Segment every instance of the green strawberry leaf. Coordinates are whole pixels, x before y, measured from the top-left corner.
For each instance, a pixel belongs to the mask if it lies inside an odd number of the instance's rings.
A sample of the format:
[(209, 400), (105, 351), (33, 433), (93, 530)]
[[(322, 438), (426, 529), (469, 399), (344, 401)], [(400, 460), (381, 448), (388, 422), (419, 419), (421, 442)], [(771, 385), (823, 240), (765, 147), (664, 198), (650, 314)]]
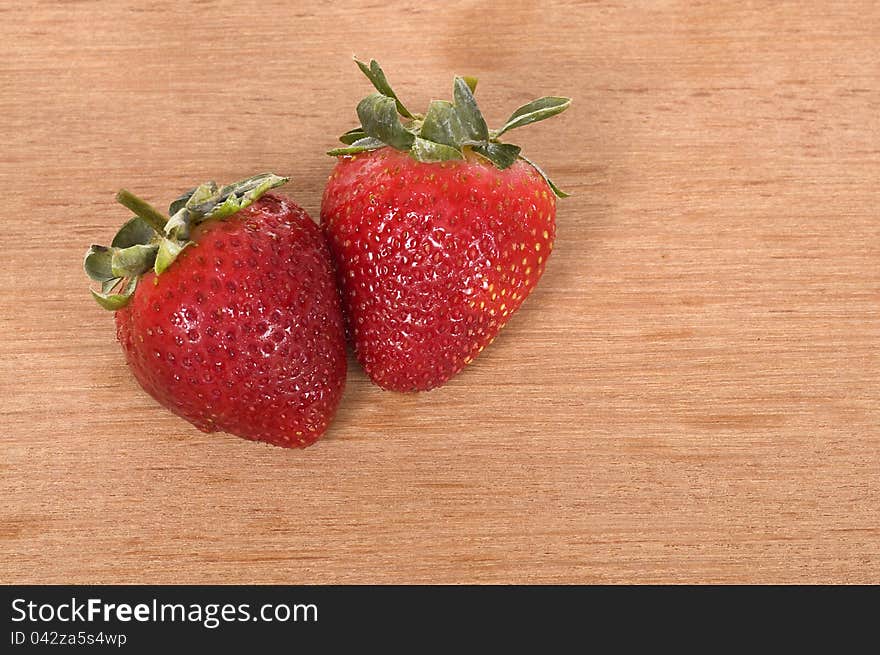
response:
[(394, 99), (379, 93), (374, 93), (361, 100), (357, 107), (357, 113), (366, 134), (385, 143), (399, 150), (407, 150), (411, 147), (415, 136), (402, 125), (398, 114)]
[(114, 277), (120, 278), (140, 275), (148, 270), (153, 266), (159, 246), (158, 244), (137, 244), (127, 248), (119, 249), (114, 247), (111, 259), (111, 270)]
[(355, 59), (356, 64), (381, 95), (391, 98), (395, 101), (397, 111), (403, 116), (407, 118), (414, 118), (413, 114), (410, 113), (399, 99), (391, 87), (382, 69), (376, 60), (371, 60), (369, 65)]
[(366, 138), (368, 136), (361, 126), (350, 130), (339, 137), (339, 141), (347, 145), (352, 145), (356, 141)]
[(90, 291), (95, 300), (104, 308), (111, 311), (118, 310), (127, 304), (135, 290), (139, 279), (138, 277), (131, 277), (119, 293), (113, 294), (102, 292), (98, 292), (92, 289)]
[(430, 104), (418, 135), (423, 139), (455, 148), (460, 148), (463, 142), (467, 140), (467, 134), (454, 105), (450, 102), (442, 100), (434, 100)]
[(511, 166), (516, 160), (520, 152), (521, 148), (515, 145), (506, 143), (485, 143), (472, 146), (472, 150), (490, 161), (498, 168), (503, 170)]
[(126, 248), (135, 245), (148, 243), (157, 237), (157, 233), (145, 220), (138, 216), (134, 216), (119, 229), (114, 238), (110, 246), (117, 248)]
[(190, 198), (192, 197), (198, 187), (196, 187), (187, 191), (173, 201), (169, 206), (169, 216), (172, 216), (185, 207)]
[(122, 281), (122, 278), (112, 278), (101, 283), (102, 294), (107, 294)]
[(465, 137), (469, 140), (480, 141), (486, 141), (489, 136), (487, 125), (479, 109), (471, 89), (465, 79), (461, 77), (456, 77), (454, 83), (454, 92), (453, 92), (455, 108), (463, 128)]
[(511, 129), (531, 124), (554, 116), (562, 112), (570, 106), (571, 102), (570, 98), (548, 96), (537, 99), (518, 108), (510, 117), (502, 128), (495, 134), (496, 138)]
[(166, 225), (164, 232), (165, 236), (177, 240), (185, 240), (189, 238), (190, 227), (194, 217), (193, 213), (188, 207), (184, 206), (171, 216)]
[(410, 152), (413, 158), (418, 161), (426, 163), (460, 159), (464, 159), (462, 153), (457, 149), (451, 146), (442, 144), (434, 141), (416, 137)]
[(159, 242), (158, 249), (153, 266), (156, 275), (161, 275), (174, 261), (183, 249), (192, 243), (188, 241), (182, 244), (174, 240), (164, 238)]
[(462, 78), (465, 82), (469, 88), (472, 94), (475, 93), (478, 81), (478, 78), (470, 76), (462, 76)]
[(190, 195), (184, 206), (188, 209), (194, 210), (201, 205), (215, 200), (218, 193), (218, 185), (213, 181), (208, 181), (196, 187)]
[(252, 204), (269, 190), (287, 183), (290, 179), (270, 173), (262, 173), (218, 189), (215, 183), (210, 182), (197, 188), (193, 195), (187, 203), (186, 207), (193, 215), (193, 220), (197, 223), (208, 218), (225, 218)]
[(113, 249), (95, 244), (90, 247), (85, 256), (83, 264), (84, 269), (90, 279), (102, 282), (113, 278), (111, 261), (112, 259)]
[(570, 197), (571, 194), (563, 191), (555, 185), (549, 177), (537, 164), (526, 157), (520, 154), (519, 158), (527, 163), (535, 169), (544, 179), (555, 195), (559, 198), (563, 198)]
[(341, 156), (358, 154), (364, 152), (379, 149), (388, 145), (380, 140), (371, 137), (367, 137), (353, 142), (350, 146), (342, 148), (336, 148), (327, 152), (328, 155), (335, 156)]

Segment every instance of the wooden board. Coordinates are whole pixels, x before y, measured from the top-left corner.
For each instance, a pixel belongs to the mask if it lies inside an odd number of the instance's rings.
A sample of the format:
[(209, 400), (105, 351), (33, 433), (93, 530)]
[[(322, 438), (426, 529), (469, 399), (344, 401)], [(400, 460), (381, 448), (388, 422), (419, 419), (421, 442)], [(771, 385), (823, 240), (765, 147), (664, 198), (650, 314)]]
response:
[[(206, 2), (2, 3), (0, 7), (0, 184), (3, 190), (0, 351), (2, 446), (0, 461), (0, 582), (309, 583), (392, 582), (880, 582), (880, 218), (880, 5), (874, 2), (524, 2), (372, 3)], [(354, 105), (369, 89), (350, 56), (379, 58), (400, 93), (415, 107), (448, 95), (453, 72), (481, 77), (478, 94), (490, 123), (498, 125), (512, 108), (540, 94), (571, 95), (576, 101), (564, 116), (516, 134), (519, 143), (575, 196), (559, 203), (557, 246), (540, 286), (492, 347), (446, 388), (422, 395), (395, 395), (372, 387), (355, 364), (333, 429), (319, 445), (302, 452), (265, 447), (224, 435), (204, 435), (159, 408), (131, 379), (115, 340), (112, 319), (88, 298), (80, 260), (89, 242), (107, 241), (123, 216), (112, 196), (123, 185), (161, 204), (202, 179), (233, 180), (266, 168), (294, 176), (287, 191), (315, 217), (332, 160), (323, 154), (355, 122)]]

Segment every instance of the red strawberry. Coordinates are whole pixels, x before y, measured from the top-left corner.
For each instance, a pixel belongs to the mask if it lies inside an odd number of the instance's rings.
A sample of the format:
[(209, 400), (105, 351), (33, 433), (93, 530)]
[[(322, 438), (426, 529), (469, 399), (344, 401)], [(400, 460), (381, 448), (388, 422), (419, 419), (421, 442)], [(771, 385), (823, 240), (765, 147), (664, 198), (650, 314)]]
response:
[(302, 208), (282, 197), (264, 193), (288, 180), (267, 174), (219, 189), (211, 182), (172, 203), (170, 220), (141, 200), (122, 190), (117, 199), (137, 214), (119, 231), (110, 248), (92, 246), (86, 256), (85, 268), (90, 277), (102, 283), (102, 293), (92, 292), (101, 305), (116, 312), (117, 334), (130, 367), (141, 386), (161, 404), (207, 433), (218, 430), (284, 447), (306, 447), (322, 436), (337, 408), (343, 390), (346, 371), (343, 324), (327, 248), (319, 229)]
[(473, 97), (474, 79), (456, 77), (453, 102), (433, 101), (424, 117), (409, 112), (394, 94), (376, 61), (358, 64), (378, 90), (357, 105), (361, 126), (340, 137), (348, 146), (328, 153), (340, 157), (324, 191), (320, 217), (336, 266), (343, 303), (358, 359), (376, 385), (395, 391), (427, 390), (444, 384), (488, 345), (533, 289), (542, 274), (555, 237), (556, 197), (565, 197), (534, 164), (521, 156), (519, 147), (497, 140), (505, 131), (561, 113), (571, 102), (568, 98), (545, 97), (519, 108), (500, 130), (489, 131)]

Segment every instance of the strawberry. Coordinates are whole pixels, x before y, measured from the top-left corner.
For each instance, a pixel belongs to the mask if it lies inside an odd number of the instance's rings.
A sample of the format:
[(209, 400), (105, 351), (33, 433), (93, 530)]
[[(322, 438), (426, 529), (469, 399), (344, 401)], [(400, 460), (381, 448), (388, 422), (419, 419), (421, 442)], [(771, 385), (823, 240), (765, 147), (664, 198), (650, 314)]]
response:
[(101, 306), (116, 312), (117, 335), (131, 370), (142, 387), (161, 404), (207, 433), (218, 430), (284, 447), (306, 447), (323, 435), (337, 408), (344, 387), (346, 364), (343, 323), (329, 255), (322, 233), (304, 210), (283, 197), (264, 193), (288, 180), (267, 173), (222, 188), (207, 182), (172, 203), (170, 219), (124, 189), (116, 198), (137, 215), (121, 228), (110, 247), (92, 245), (83, 263), (88, 276), (102, 284), (102, 291), (91, 291)]
[(473, 96), (476, 79), (455, 77), (453, 102), (434, 100), (424, 116), (409, 112), (391, 88), (377, 62), (357, 64), (378, 90), (361, 101), (356, 109), (362, 125), (339, 138), (346, 146), (327, 153), (339, 158), (324, 191), (320, 218), (335, 262), (348, 328), (358, 359), (373, 382), (386, 389), (398, 391), (427, 390), (442, 385), (480, 353), (493, 339), (538, 283), (554, 244), (556, 197), (566, 197), (536, 165), (521, 155), (519, 147), (498, 140), (506, 131), (556, 115), (571, 104), (568, 98), (544, 97), (518, 108), (501, 129), (489, 131)]

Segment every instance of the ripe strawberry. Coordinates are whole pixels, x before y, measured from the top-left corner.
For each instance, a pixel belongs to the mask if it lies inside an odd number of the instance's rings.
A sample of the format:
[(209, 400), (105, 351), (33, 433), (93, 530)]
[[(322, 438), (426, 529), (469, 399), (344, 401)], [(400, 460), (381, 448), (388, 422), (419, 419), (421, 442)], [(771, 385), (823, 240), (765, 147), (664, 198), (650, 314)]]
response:
[(123, 226), (109, 248), (92, 245), (83, 264), (90, 277), (102, 283), (102, 292), (91, 291), (102, 307), (116, 311), (117, 335), (135, 378), (156, 401), (206, 432), (219, 430), (284, 447), (306, 447), (322, 436), (341, 399), (346, 371), (343, 324), (328, 251), (321, 232), (305, 211), (284, 197), (263, 193), (288, 181), (267, 173), (218, 189), (214, 182), (203, 185), (172, 203), (169, 219), (142, 200), (123, 190), (116, 198), (137, 215)]
[(362, 125), (340, 137), (347, 146), (329, 152), (340, 158), (328, 181), (322, 201), (321, 220), (335, 263), (348, 325), (358, 359), (372, 380), (383, 388), (399, 391), (427, 390), (444, 384), (489, 344), (535, 286), (543, 271), (555, 237), (556, 198), (565, 196), (536, 165), (520, 155), (520, 148), (497, 140), (505, 131), (556, 115), (571, 104), (568, 98), (544, 97), (517, 109), (501, 129), (489, 131), (473, 97), (474, 79), (455, 77), (453, 103), (433, 100), (425, 116), (410, 113), (392, 91), (378, 63), (357, 63), (379, 92), (364, 98), (356, 109)]

